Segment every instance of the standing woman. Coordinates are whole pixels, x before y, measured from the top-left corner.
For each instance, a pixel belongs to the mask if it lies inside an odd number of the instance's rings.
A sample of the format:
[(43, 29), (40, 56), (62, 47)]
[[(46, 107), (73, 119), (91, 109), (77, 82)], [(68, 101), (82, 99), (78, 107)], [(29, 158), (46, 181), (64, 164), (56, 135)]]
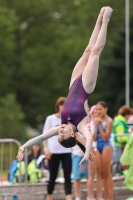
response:
[(112, 118), (107, 115), (107, 111), (108, 109), (106, 103), (103, 101), (101, 101), (96, 104), (97, 116), (95, 119), (96, 123), (95, 130), (93, 137), (94, 141), (98, 141), (97, 142), (96, 161), (98, 170), (103, 180), (105, 195), (106, 200), (113, 200), (113, 184), (111, 172), (111, 163), (112, 159), (113, 149), (110, 142), (110, 137), (113, 127), (113, 122)]

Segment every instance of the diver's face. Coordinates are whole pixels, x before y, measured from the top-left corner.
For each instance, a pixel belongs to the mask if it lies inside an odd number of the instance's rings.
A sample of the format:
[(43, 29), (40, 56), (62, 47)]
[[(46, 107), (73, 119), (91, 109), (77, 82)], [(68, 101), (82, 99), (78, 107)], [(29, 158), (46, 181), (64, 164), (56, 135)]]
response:
[(74, 133), (72, 127), (68, 124), (64, 124), (60, 125), (60, 126), (58, 138), (59, 142), (60, 141), (64, 140), (70, 137), (74, 137)]

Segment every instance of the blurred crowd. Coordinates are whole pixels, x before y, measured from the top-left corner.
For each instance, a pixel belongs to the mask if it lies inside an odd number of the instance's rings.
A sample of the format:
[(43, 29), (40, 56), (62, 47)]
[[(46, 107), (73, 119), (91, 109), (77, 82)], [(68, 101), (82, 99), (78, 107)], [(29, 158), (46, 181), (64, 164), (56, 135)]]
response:
[[(129, 168), (131, 164), (130, 162), (124, 162), (127, 161), (128, 154), (125, 153), (126, 145), (130, 142), (129, 139), (133, 132), (133, 109), (125, 105), (121, 106), (118, 111), (116, 115), (112, 119), (108, 114), (108, 107), (105, 101), (99, 101), (94, 105), (88, 108), (88, 121), (87, 126), (92, 136), (93, 140), (92, 150), (91, 151), (92, 161), (89, 161), (88, 166), (84, 171), (80, 171), (79, 164), (82, 159), (84, 154), (77, 144), (74, 148), (65, 148), (59, 144), (57, 136), (52, 137), (45, 141), (44, 141), (43, 145), (36, 145), (31, 148), (26, 161), (25, 160), (21, 162), (21, 168), (19, 163), (15, 159), (11, 164), (9, 172), (8, 177), (9, 182), (15, 183), (20, 181), (23, 182), (25, 181), (25, 176), (27, 176), (28, 182), (33, 183), (43, 181), (47, 181), (47, 200), (52, 200), (55, 183), (59, 178), (63, 180), (64, 184), (64, 188), (66, 197), (66, 200), (72, 200), (72, 183), (73, 187), (75, 196), (75, 200), (81, 200), (80, 189), (82, 179), (86, 181), (86, 190), (87, 188), (86, 200), (93, 200), (97, 197), (97, 200), (103, 200), (104, 196), (103, 192), (111, 197), (113, 194), (113, 176), (119, 176), (123, 175), (128, 176)], [(61, 123), (61, 112), (65, 101), (65, 97), (61, 97), (56, 100), (55, 106), (55, 113), (47, 117), (44, 125), (43, 132), (44, 133), (51, 128), (57, 126)], [(97, 193), (95, 198), (94, 191), (94, 183), (96, 183)]]

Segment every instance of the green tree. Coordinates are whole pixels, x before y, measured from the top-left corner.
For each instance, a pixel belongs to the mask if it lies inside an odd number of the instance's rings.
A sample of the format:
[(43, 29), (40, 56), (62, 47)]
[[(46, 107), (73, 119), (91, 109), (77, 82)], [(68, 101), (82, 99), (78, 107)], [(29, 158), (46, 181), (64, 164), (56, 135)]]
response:
[(12, 78), (14, 74), (14, 68), (16, 60), (15, 55), (15, 40), (14, 31), (16, 30), (17, 22), (17, 21), (14, 10), (8, 8), (2, 7), (0, 7), (0, 67), (0, 86), (1, 84), (0, 91), (0, 96), (2, 96), (12, 91), (12, 87), (11, 87), (13, 79)]
[(15, 95), (13, 94), (9, 94), (2, 98), (0, 98), (0, 138), (12, 138), (17, 139), (21, 141), (27, 139), (27, 136), (24, 125), (24, 118), (25, 116), (21, 109), (21, 107), (16, 101)]

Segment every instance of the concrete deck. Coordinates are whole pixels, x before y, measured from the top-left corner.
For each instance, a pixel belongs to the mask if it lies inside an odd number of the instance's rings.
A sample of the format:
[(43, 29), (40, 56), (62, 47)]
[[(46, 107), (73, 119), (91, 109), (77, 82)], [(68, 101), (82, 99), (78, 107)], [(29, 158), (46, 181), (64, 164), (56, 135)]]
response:
[[(29, 184), (11, 185), (7, 185), (0, 186), (0, 200), (13, 200), (13, 195), (17, 194), (16, 195), (18, 198), (18, 200), (46, 200), (47, 183), (39, 183), (35, 184)], [(128, 190), (124, 185), (123, 183), (124, 177), (118, 177), (120, 178), (115, 177), (114, 180), (114, 200), (124, 200), (131, 196), (133, 197), (133, 191)], [(53, 196), (53, 200), (61, 200), (65, 199), (64, 188), (64, 184), (62, 183), (56, 183), (54, 192)], [(82, 182), (81, 187), (81, 198), (82, 200), (86, 200), (87, 193), (86, 182)], [(96, 188), (94, 188), (94, 191), (96, 195)], [(74, 190), (73, 192), (73, 200), (74, 198)]]

